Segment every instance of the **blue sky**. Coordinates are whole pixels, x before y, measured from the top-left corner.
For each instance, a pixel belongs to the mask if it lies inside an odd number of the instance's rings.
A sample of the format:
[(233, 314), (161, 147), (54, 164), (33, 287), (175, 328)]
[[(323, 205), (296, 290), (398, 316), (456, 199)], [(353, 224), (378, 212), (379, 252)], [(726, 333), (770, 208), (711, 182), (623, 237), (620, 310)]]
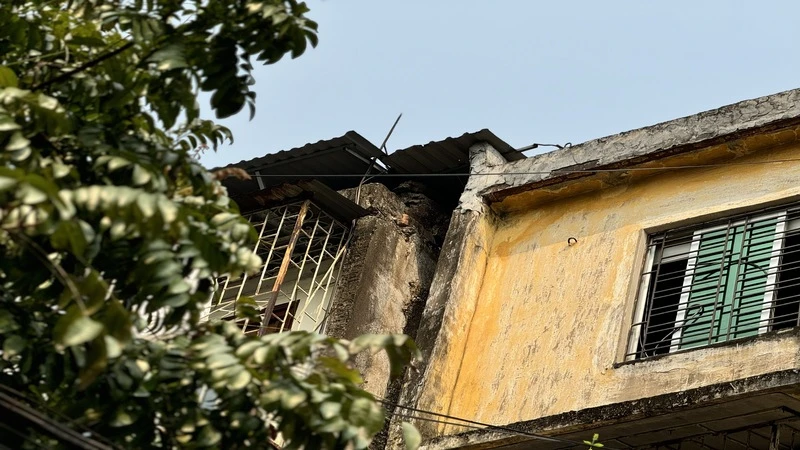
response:
[(246, 112), (221, 122), (233, 130), (236, 143), (205, 155), (202, 160), (209, 168), (341, 135), (352, 128), (379, 146), (399, 112), (404, 115), (388, 145), (390, 151), (487, 127), (516, 148), (533, 143), (577, 143), (800, 86), (800, 1), (678, 0), (667, 2), (643, 1), (425, 0), (310, 0), (310, 16), (320, 24), (320, 45), (294, 61), (287, 58), (274, 65), (256, 68), (257, 114), (250, 122)]

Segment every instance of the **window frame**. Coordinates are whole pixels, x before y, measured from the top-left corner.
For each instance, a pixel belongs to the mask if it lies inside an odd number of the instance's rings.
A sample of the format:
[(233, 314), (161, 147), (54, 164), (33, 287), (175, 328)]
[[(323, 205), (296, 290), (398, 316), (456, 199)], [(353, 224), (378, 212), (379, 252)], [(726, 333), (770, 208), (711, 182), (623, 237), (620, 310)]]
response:
[[(794, 232), (800, 233), (800, 204), (792, 203), (748, 213), (736, 213), (708, 222), (670, 228), (662, 227), (660, 232), (646, 232), (644, 259), (638, 282), (631, 325), (627, 334), (628, 340), (623, 361), (638, 361), (661, 356), (708, 347), (717, 343), (728, 344), (745, 338), (730, 337), (730, 329), (724, 339), (687, 348), (680, 348), (687, 320), (686, 315), (690, 299), (691, 289), (695, 282), (697, 262), (703, 235), (715, 231), (743, 226), (746, 234), (748, 224), (777, 218), (772, 237), (772, 243), (768, 256), (769, 263), (764, 283), (764, 296), (761, 300), (761, 308), (756, 337), (762, 335), (770, 331), (778, 300), (777, 296), (780, 270), (787, 236)], [(687, 266), (683, 271), (680, 298), (676, 306), (676, 319), (672, 322), (675, 330), (669, 338), (669, 348), (666, 353), (657, 355), (646, 355), (645, 342), (640, 340), (652, 321), (646, 315), (653, 302), (654, 288), (652, 284), (657, 281), (656, 264), (681, 260), (680, 254), (672, 251), (672, 255), (664, 256), (669, 248), (682, 247), (688, 244)], [(656, 242), (678, 232), (691, 233), (691, 241), (670, 247)], [(715, 307), (711, 317), (710, 331), (717, 320)], [(715, 302), (719, 300), (721, 292), (718, 288), (715, 294)], [(724, 241), (727, 246), (728, 238), (727, 233)], [(740, 276), (737, 268), (736, 281)], [(730, 321), (735, 315), (732, 310)]]

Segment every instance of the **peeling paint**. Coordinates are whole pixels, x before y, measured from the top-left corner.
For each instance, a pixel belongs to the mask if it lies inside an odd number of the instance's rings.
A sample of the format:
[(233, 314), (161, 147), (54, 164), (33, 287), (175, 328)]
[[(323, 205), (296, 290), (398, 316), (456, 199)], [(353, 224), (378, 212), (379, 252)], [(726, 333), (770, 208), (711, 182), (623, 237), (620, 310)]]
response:
[[(734, 165), (662, 172), (620, 180), (612, 186), (597, 186), (591, 178), (582, 182), (596, 188), (572, 188), (532, 201), (526, 191), (504, 199), (503, 215), (497, 216), (474, 200), (493, 187), (487, 181), (470, 184), (462, 197), (462, 215), (469, 213), (468, 224), (450, 228), (448, 240), (460, 239), (457, 251), (446, 246), (431, 291), (441, 298), (428, 305), (427, 315), (444, 308), (438, 332), (422, 344), (430, 350), (425, 372), (405, 394), (404, 401), (424, 409), (493, 424), (515, 423), (627, 401), (633, 401), (796, 368), (800, 365), (800, 339), (796, 333), (786, 333), (765, 339), (696, 350), (632, 364), (620, 365), (641, 266), (645, 231), (800, 197), (800, 163), (758, 164), (765, 161), (796, 158), (800, 146), (768, 138), (773, 147), (755, 146), (752, 139), (745, 142), (750, 148)], [(464, 432), (465, 428), (419, 423), (427, 438)], [(704, 153), (685, 156), (697, 162), (718, 161), (720, 145)], [(475, 157), (479, 170), (494, 170), (487, 161)], [(443, 267), (449, 267), (447, 280), (441, 279)], [(493, 149), (484, 147), (480, 150), (493, 157)], [(506, 183), (502, 176), (490, 182)], [(568, 245), (570, 236), (578, 242)]]

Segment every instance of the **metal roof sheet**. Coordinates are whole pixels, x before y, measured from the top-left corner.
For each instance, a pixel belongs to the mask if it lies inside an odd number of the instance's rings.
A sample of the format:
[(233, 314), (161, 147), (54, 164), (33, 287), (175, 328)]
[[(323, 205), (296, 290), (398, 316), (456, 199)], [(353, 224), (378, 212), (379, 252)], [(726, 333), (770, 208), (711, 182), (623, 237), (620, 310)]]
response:
[(514, 161), (526, 158), (524, 154), (516, 150), (489, 130), (483, 129), (476, 132), (466, 133), (458, 137), (449, 137), (440, 141), (435, 141), (422, 145), (417, 145), (396, 151), (387, 156), (380, 158), (393, 172), (414, 174), (419, 173), (444, 173), (462, 170), (469, 167), (469, 148), (473, 145), (480, 142), (486, 142), (491, 145), (503, 155), (507, 161)]
[[(277, 166), (288, 164), (297, 164), (304, 160), (313, 160), (306, 163), (311, 167), (326, 171), (337, 168), (327, 167), (319, 161), (320, 155), (331, 153), (338, 157), (353, 158), (363, 162), (373, 157), (380, 157), (384, 153), (358, 133), (351, 130), (341, 136), (312, 143), (299, 147), (274, 153), (228, 165), (242, 168), (246, 170), (272, 170)], [(346, 152), (344, 148), (349, 148), (352, 152)], [(342, 154), (348, 153), (349, 157)]]
[[(371, 165), (371, 173), (387, 171), (398, 174), (408, 174), (408, 178), (385, 178), (381, 181), (391, 188), (407, 180), (414, 180), (422, 183), (429, 188), (432, 198), (444, 205), (454, 203), (463, 190), (468, 176), (435, 179), (413, 176), (417, 174), (469, 172), (469, 148), (479, 142), (487, 142), (500, 152), (508, 161), (524, 159), (524, 155), (486, 129), (426, 144), (413, 146), (387, 155), (355, 131), (349, 131), (342, 136), (228, 165), (242, 168), (252, 175), (263, 175), (246, 181), (230, 178), (223, 181), (231, 196), (236, 199), (243, 211), (259, 205), (250, 203), (248, 197), (260, 195), (264, 189), (304, 180), (314, 179), (317, 175), (350, 175), (338, 177), (320, 177), (318, 182), (335, 191), (356, 186)], [(370, 163), (375, 157), (384, 165)]]
[[(251, 174), (267, 175), (260, 178), (260, 186), (256, 177), (248, 181), (229, 179), (224, 183), (232, 195), (258, 191), (263, 188), (294, 181), (300, 178), (312, 178), (316, 175), (357, 174), (366, 173), (371, 163), (371, 159), (380, 157), (385, 154), (355, 131), (349, 131), (342, 136), (307, 144), (300, 147), (230, 164), (225, 167), (239, 167)], [(324, 178), (326, 184), (335, 190), (351, 187), (359, 183), (359, 179), (351, 177), (339, 178)], [(372, 168), (372, 173), (384, 170), (376, 164)]]

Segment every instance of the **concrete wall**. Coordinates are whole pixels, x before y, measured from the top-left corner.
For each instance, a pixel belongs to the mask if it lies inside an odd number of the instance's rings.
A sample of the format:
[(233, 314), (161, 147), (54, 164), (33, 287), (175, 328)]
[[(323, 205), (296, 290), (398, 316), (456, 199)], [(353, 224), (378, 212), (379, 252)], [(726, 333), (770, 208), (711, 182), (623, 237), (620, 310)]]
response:
[[(800, 162), (760, 164), (767, 161), (796, 159), (800, 152), (795, 130), (779, 130), (769, 134), (757, 135), (657, 161), (657, 166), (719, 164), (708, 168), (667, 170), (595, 176), (535, 191), (523, 189), (501, 197), (490, 212), (477, 196), (512, 185), (508, 178), (472, 182), (452, 223), (426, 307), (418, 340), (427, 358), (421, 373), (408, 381), (401, 402), (423, 409), (498, 425), (530, 420), (561, 413), (675, 392), (800, 367), (800, 340), (795, 333), (713, 348), (701, 349), (636, 363), (616, 365), (622, 361), (642, 267), (647, 231), (688, 223), (800, 197)], [(422, 422), (416, 423), (426, 438), (465, 431), (465, 428)], [(499, 162), (491, 149), (477, 149), (474, 171), (488, 171)], [(570, 237), (578, 239), (576, 245), (567, 245)]]
[[(428, 295), (428, 289), (432, 280), (439, 249), (435, 244), (435, 231), (444, 218), (437, 206), (410, 187), (397, 194), (380, 184), (364, 185), (359, 196), (359, 204), (374, 213), (358, 220), (342, 267), (326, 330), (329, 335), (349, 339), (368, 333), (398, 333), (415, 334), (421, 312)], [(386, 398), (389, 378), (389, 364), (384, 352), (372, 355), (362, 354), (356, 362), (362, 373), (367, 391)], [(356, 189), (341, 192), (355, 200)]]

